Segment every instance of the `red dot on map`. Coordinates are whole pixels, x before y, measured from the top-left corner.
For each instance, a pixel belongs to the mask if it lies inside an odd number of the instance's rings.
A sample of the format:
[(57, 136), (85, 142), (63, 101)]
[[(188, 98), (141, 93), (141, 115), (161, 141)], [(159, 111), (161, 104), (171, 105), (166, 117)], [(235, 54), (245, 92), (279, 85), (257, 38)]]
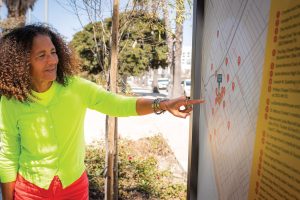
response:
[(222, 92), (223, 96), (225, 96), (226, 88), (224, 87), (222, 87)]
[(268, 88), (268, 92), (271, 92), (272, 89), (270, 85)]
[(234, 91), (235, 87), (235, 83), (233, 81), (232, 83), (232, 91)]
[(239, 67), (241, 63), (241, 58), (242, 57), (238, 56), (238, 60), (237, 61)]
[(269, 84), (272, 84), (272, 79), (270, 78), (269, 80)]
[(273, 75), (273, 71), (270, 71), (270, 77), (274, 76)]
[(225, 109), (225, 99), (223, 102), (223, 109)]
[(280, 16), (280, 11), (277, 11), (276, 17), (279, 18)]
[(217, 30), (217, 39), (219, 36), (219, 30)]
[(213, 71), (213, 64), (211, 64), (211, 71)]
[(227, 74), (227, 84), (229, 81), (229, 74)]
[(269, 97), (266, 101), (267, 105), (271, 104), (270, 103), (270, 101)]
[(269, 106), (266, 106), (265, 111), (268, 112), (269, 112)]
[(228, 57), (226, 57), (225, 61), (226, 67), (228, 64)]
[(274, 48), (272, 51), (272, 56), (275, 56), (276, 54), (276, 50)]
[(231, 126), (230, 121), (228, 121), (227, 124), (228, 131), (230, 128), (230, 124)]

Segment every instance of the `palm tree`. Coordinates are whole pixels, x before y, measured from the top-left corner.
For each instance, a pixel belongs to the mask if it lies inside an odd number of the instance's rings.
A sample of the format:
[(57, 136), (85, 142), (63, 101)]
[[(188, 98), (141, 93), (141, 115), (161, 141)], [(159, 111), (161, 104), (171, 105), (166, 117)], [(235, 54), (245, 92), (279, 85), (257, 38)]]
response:
[(6, 6), (8, 11), (7, 19), (6, 19), (1, 22), (0, 23), (0, 27), (3, 28), (4, 31), (15, 27), (24, 26), (26, 21), (26, 12), (27, 14), (28, 9), (32, 9), (36, 1), (37, 0), (3, 0), (3, 2)]

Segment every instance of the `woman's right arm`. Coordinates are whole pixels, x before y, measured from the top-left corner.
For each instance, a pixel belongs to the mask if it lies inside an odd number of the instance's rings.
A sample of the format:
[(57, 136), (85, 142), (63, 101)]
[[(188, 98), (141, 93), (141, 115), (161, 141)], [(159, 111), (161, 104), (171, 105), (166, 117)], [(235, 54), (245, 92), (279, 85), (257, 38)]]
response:
[(5, 183), (1, 183), (1, 187), (2, 197), (3, 200), (13, 200), (14, 193), (15, 181), (13, 182)]

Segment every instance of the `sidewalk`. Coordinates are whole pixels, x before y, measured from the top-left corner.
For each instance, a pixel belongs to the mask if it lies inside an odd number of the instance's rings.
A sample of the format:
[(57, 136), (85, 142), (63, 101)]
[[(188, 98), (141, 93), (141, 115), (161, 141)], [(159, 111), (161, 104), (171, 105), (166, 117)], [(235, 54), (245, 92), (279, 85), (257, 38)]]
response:
[[(189, 118), (185, 119), (177, 118), (172, 115), (168, 113), (157, 115), (153, 114), (144, 116), (122, 118), (118, 118), (118, 130), (120, 137), (136, 140), (145, 137), (149, 137), (154, 135), (161, 134), (166, 140), (173, 151), (176, 157), (183, 169), (187, 172), (188, 158), (188, 149), (189, 127)], [(104, 115), (92, 110), (88, 110), (86, 114), (85, 127), (85, 139), (87, 144), (89, 144), (94, 140), (103, 140), (105, 136), (105, 115)]]

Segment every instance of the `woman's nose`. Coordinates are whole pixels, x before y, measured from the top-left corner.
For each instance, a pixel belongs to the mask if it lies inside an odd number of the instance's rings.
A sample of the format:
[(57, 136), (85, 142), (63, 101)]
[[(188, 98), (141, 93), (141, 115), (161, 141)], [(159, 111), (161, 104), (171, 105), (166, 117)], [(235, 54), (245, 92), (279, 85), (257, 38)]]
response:
[(47, 56), (47, 60), (49, 64), (57, 64), (58, 60), (58, 58), (56, 54), (51, 54)]

